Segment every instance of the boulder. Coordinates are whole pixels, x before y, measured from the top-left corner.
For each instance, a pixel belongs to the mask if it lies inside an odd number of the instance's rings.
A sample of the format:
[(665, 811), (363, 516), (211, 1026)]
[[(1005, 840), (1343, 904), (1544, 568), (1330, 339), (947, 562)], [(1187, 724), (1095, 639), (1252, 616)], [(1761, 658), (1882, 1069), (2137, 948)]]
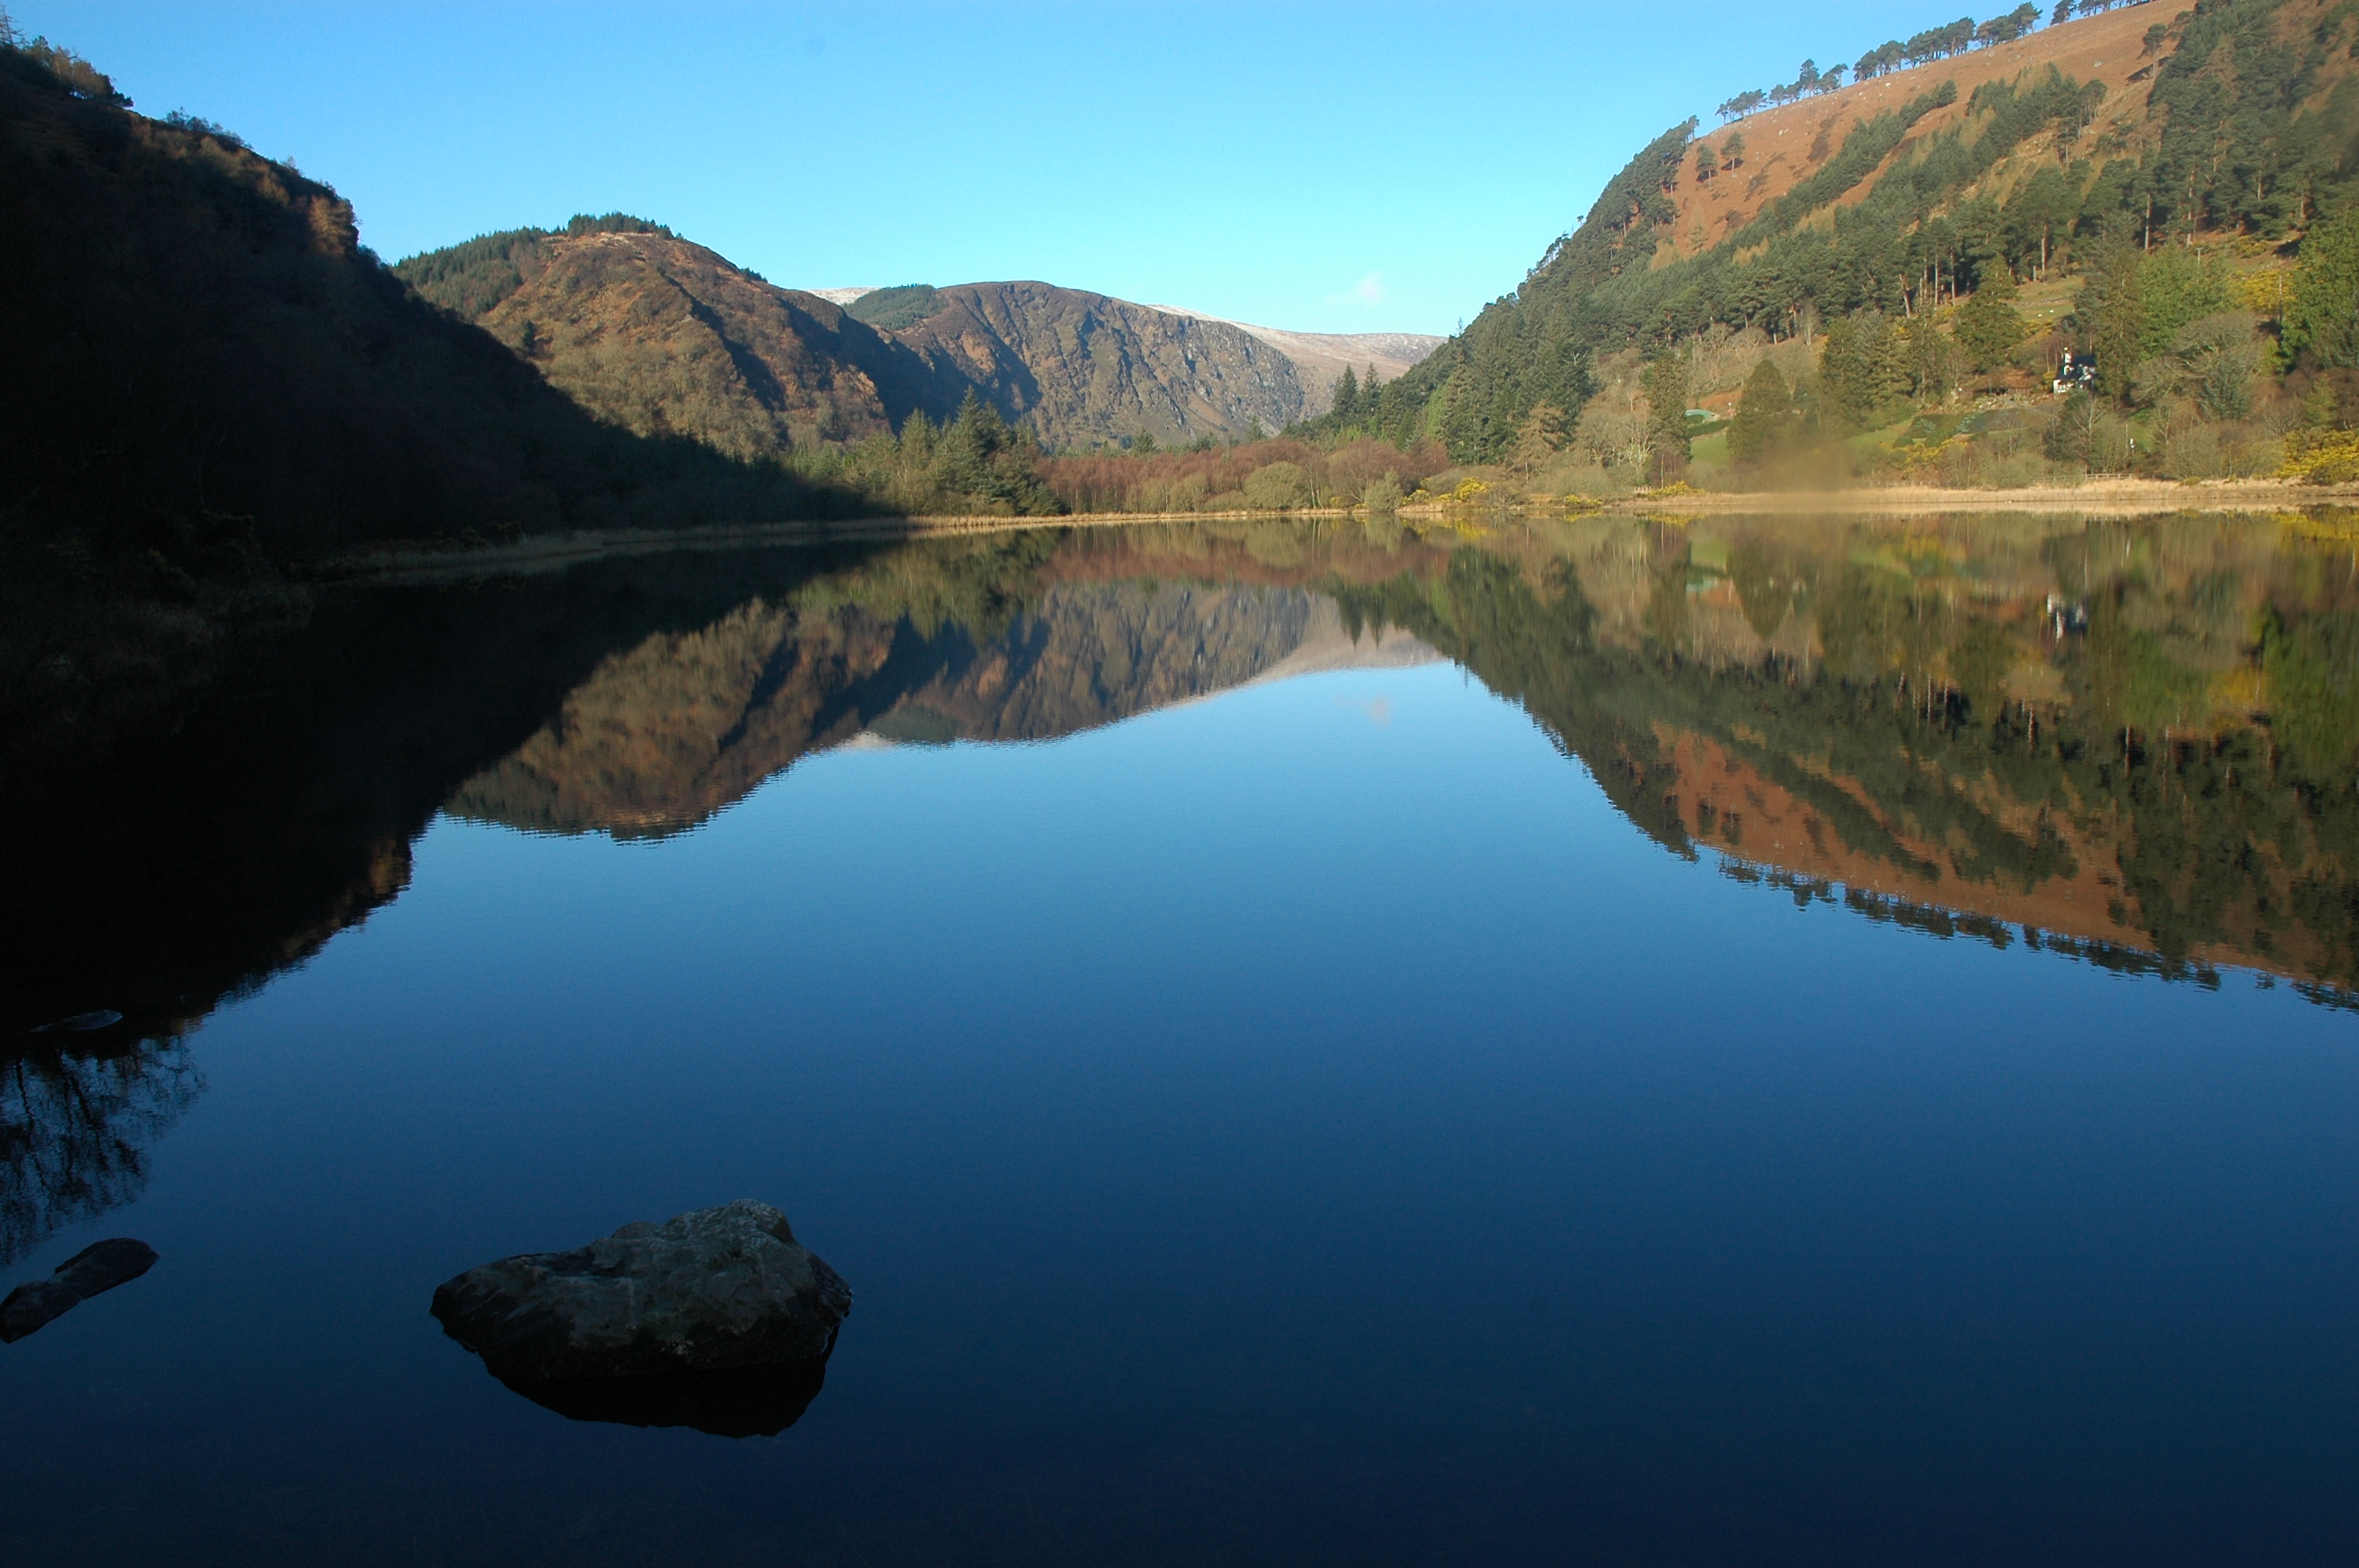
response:
[(99, 1241), (58, 1266), (49, 1280), (19, 1286), (0, 1302), (0, 1342), (10, 1343), (29, 1335), (84, 1300), (141, 1276), (158, 1260), (158, 1255), (146, 1242), (125, 1238)]
[(723, 1370), (820, 1361), (829, 1355), (853, 1299), (849, 1287), (829, 1266), (795, 1241), (785, 1215), (766, 1204), (744, 1199), (657, 1223), (636, 1222), (574, 1251), (513, 1256), (470, 1270), (436, 1289), (431, 1309), (448, 1335), (482, 1357), (488, 1369), (513, 1387)]

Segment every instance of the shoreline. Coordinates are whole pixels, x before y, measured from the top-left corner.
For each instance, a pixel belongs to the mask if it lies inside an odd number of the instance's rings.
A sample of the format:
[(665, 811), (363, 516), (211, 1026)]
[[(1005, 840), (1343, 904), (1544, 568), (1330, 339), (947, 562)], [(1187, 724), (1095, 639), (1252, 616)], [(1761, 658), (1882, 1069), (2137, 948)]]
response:
[[(550, 571), (592, 560), (676, 552), (877, 543), (1054, 528), (1103, 528), (1179, 523), (1346, 520), (1364, 515), (1365, 508), (1333, 506), (1281, 510), (1079, 514), (1047, 516), (953, 514), (703, 525), (678, 530), (584, 529), (481, 546), (411, 544), (346, 554), (319, 564), (314, 580), (404, 585), (476, 576)], [(1971, 491), (1920, 485), (1826, 491), (1642, 492), (1601, 503), (1574, 515), (1920, 515), (1945, 513), (2025, 512), (2133, 518), (2190, 512), (2296, 512), (2333, 505), (2359, 505), (2359, 485), (2317, 486), (2282, 480), (2176, 481), (2118, 478), (2080, 485)], [(1491, 514), (1459, 504), (1431, 503), (1399, 506), (1397, 516), (1417, 522), (1473, 522)], [(1505, 515), (1527, 517), (1555, 508), (1507, 507)]]
[(676, 530), (603, 529), (527, 536), (519, 541), (473, 546), (415, 545), (350, 553), (321, 563), (316, 574), (320, 579), (397, 585), (477, 575), (487, 570), (511, 572), (555, 569), (587, 560), (680, 551), (870, 543), (1065, 527), (1106, 527), (1182, 522), (1242, 521), (1352, 517), (1353, 508), (1331, 507), (1256, 511), (1074, 514), (1046, 516), (978, 515), (930, 515), (706, 525)]
[(1962, 490), (1928, 485), (1905, 485), (1827, 491), (1759, 492), (1690, 491), (1636, 494), (1602, 503), (1608, 512), (1818, 513), (2040, 511), (2122, 514), (2148, 514), (2190, 511), (2295, 511), (2336, 504), (2359, 504), (2359, 485), (2318, 486), (2287, 479), (2183, 481), (2126, 478), (2092, 481), (2082, 485), (2047, 485), (1990, 490)]

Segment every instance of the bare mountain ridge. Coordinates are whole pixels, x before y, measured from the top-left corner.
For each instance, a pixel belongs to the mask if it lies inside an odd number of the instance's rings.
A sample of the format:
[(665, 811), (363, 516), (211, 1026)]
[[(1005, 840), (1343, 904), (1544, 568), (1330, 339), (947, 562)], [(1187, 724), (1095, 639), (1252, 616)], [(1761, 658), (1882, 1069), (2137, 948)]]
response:
[[(1396, 379), (1448, 341), (1439, 335), (1400, 332), (1325, 333), (1296, 331), (1234, 320), (1180, 306), (1153, 303), (1141, 308), (1168, 315), (1229, 325), (1277, 350), (1292, 362), (1306, 393), (1305, 415), (1315, 417), (1332, 406), (1334, 387), (1346, 368), (1363, 375), (1372, 369), (1383, 381)], [(846, 308), (861, 298), (881, 292), (876, 287), (849, 287), (807, 291)]]
[(1309, 404), (1305, 384), (1291, 358), (1232, 324), (1171, 314), (1108, 297), (1032, 281), (961, 285), (938, 290), (939, 310), (892, 335), (937, 363), (955, 367), (1011, 419), (1028, 419), (1039, 438), (1052, 447), (1082, 446), (1146, 431), (1165, 443), (1246, 435), (1254, 425), (1277, 429), (1302, 416)]
[(555, 239), (523, 274), (519, 287), (476, 319), (576, 402), (643, 435), (686, 435), (742, 460), (818, 441), (853, 439), (897, 427), (917, 409), (935, 409), (948, 392), (927, 360), (818, 297), (769, 286), (701, 246), (661, 234), (602, 232)]
[[(878, 327), (854, 318), (842, 303), (874, 290), (804, 291), (776, 287), (707, 249), (647, 224), (560, 233), (523, 231), (410, 259), (397, 270), (428, 299), (487, 329), (583, 407), (641, 435), (684, 435), (741, 460), (898, 428), (913, 412), (944, 420), (972, 391), (1052, 447), (1092, 447), (1146, 433), (1165, 443), (1245, 437), (1256, 427), (1276, 430), (1324, 406), (1344, 359), (1309, 357), (1317, 334), (1282, 334), (1034, 281), (969, 284), (928, 291), (930, 314)], [(1363, 362), (1396, 363), (1400, 344), (1370, 341)]]
[[(1277, 349), (1293, 361), (1309, 394), (1308, 415), (1314, 416), (1332, 408), (1335, 384), (1347, 368), (1361, 375), (1372, 369), (1382, 380), (1394, 380), (1431, 353), (1448, 340), (1437, 335), (1394, 332), (1333, 334), (1299, 332), (1232, 321), (1231, 325)], [(1149, 308), (1205, 320), (1225, 320), (1180, 307), (1159, 305)]]

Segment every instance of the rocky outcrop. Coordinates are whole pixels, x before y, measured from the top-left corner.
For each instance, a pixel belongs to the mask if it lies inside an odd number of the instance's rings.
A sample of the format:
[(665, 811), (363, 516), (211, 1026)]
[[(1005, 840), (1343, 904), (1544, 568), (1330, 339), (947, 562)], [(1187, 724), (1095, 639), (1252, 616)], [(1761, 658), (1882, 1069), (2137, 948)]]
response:
[(517, 1255), (473, 1269), (437, 1288), (430, 1309), (451, 1336), (482, 1357), (490, 1370), (510, 1383), (672, 1376), (821, 1360), (830, 1353), (852, 1303), (852, 1291), (833, 1271), (795, 1240), (784, 1214), (766, 1204), (744, 1199), (657, 1224), (637, 1222), (574, 1251)]
[[(1293, 362), (1306, 392), (1305, 416), (1317, 416), (1332, 407), (1335, 386), (1347, 368), (1362, 378), (1372, 373), (1380, 381), (1395, 380), (1426, 358), (1448, 340), (1437, 335), (1394, 332), (1339, 333), (1301, 332), (1231, 321), (1226, 323), (1280, 351)], [(1157, 306), (1156, 309), (1173, 315), (1214, 321), (1224, 320), (1180, 307)]]
[(1051, 448), (1084, 447), (1147, 432), (1167, 444), (1205, 437), (1240, 438), (1256, 425), (1274, 432), (1305, 415), (1304, 382), (1288, 355), (1230, 322), (1181, 315), (1100, 295), (1032, 281), (962, 284), (936, 290), (938, 310), (892, 334), (945, 371), (954, 371), (1011, 420), (1024, 420)]
[(12, 1343), (31, 1334), (85, 1300), (141, 1276), (159, 1260), (154, 1249), (140, 1240), (125, 1238), (100, 1241), (59, 1265), (49, 1280), (16, 1287), (0, 1304), (0, 1343)]

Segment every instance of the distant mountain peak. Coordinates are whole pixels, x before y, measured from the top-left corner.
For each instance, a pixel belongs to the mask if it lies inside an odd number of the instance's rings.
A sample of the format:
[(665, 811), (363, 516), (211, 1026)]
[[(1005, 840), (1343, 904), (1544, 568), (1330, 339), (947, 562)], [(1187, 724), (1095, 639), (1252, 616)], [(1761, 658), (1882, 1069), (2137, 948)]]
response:
[(1302, 332), (1235, 321), (1183, 307), (1153, 304), (1146, 308), (1233, 326), (1277, 349), (1294, 362), (1307, 389), (1306, 412), (1315, 416), (1332, 405), (1333, 388), (1345, 368), (1363, 374), (1372, 368), (1385, 381), (1397, 378), (1441, 346), (1448, 339), (1438, 335), (1400, 332), (1327, 333)]

